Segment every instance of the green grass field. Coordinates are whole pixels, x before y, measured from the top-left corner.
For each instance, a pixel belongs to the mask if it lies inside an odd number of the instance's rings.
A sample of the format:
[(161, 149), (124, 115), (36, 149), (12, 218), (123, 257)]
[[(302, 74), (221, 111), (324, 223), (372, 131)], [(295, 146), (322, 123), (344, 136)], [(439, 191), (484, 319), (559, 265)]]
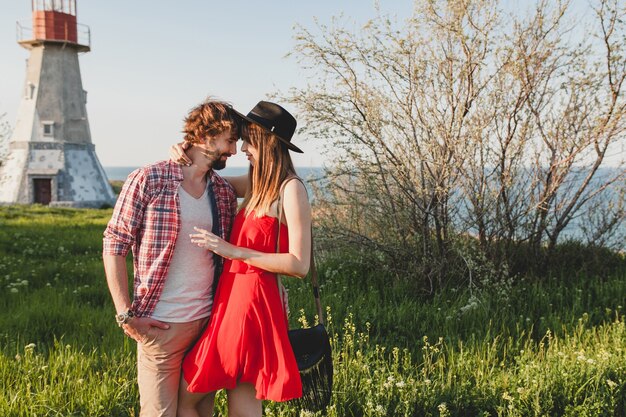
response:
[[(541, 282), (519, 279), (514, 283), (500, 283), (464, 291), (449, 291), (427, 298), (416, 296), (400, 284), (391, 285), (387, 276), (368, 268), (358, 259), (335, 256), (321, 261), (322, 300), (329, 313), (335, 365), (335, 387), (328, 416), (626, 416), (626, 332), (624, 316), (626, 297), (626, 268), (606, 276), (574, 276)], [(135, 346), (116, 326), (101, 261), (101, 236), (112, 210), (80, 210), (17, 206), (0, 208), (0, 416), (138, 416), (137, 388), (135, 382)], [(308, 282), (284, 279), (289, 289), (292, 327), (315, 321)], [(290, 405), (267, 403), (264, 415), (281, 416), (295, 415)], [(218, 394), (217, 411), (225, 416), (225, 396)]]

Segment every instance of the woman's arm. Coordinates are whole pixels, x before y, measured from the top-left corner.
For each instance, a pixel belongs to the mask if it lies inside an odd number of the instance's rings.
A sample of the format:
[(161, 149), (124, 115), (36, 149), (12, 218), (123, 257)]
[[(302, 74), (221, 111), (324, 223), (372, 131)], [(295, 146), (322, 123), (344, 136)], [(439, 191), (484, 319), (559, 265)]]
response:
[(311, 210), (306, 191), (301, 181), (293, 180), (287, 183), (284, 190), (283, 203), (285, 219), (289, 232), (289, 253), (267, 253), (235, 246), (223, 240), (206, 230), (196, 229), (199, 233), (190, 235), (193, 242), (226, 258), (239, 260), (256, 267), (275, 273), (303, 278), (308, 272), (310, 266), (311, 244)]
[(185, 152), (191, 146), (190, 142), (183, 141), (173, 144), (169, 149), (169, 156), (171, 161), (178, 164), (187, 166), (192, 164), (191, 159), (187, 156)]
[(234, 188), (236, 196), (239, 198), (244, 198), (250, 184), (249, 178), (248, 174), (243, 174), (239, 176), (226, 176), (222, 177)]

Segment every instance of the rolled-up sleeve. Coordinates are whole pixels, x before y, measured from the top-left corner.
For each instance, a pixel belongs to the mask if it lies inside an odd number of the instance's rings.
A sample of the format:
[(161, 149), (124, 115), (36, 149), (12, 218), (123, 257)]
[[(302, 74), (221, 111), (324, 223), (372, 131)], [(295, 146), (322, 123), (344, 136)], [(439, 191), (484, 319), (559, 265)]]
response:
[(133, 244), (136, 238), (138, 230), (143, 222), (143, 217), (148, 200), (148, 183), (146, 174), (142, 169), (138, 169), (129, 175), (119, 195), (111, 218), (104, 232), (103, 245), (103, 254), (108, 255), (126, 256)]

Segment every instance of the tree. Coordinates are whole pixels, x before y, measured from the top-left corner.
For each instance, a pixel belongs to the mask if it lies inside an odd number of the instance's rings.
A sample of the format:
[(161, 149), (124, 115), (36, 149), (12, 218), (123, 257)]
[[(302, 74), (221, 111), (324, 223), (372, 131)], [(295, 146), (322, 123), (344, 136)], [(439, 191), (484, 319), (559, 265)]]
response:
[[(444, 285), (453, 266), (469, 262), (457, 244), (475, 236), (483, 256), (497, 266), (510, 261), (517, 247), (524, 243), (538, 256), (553, 248), (573, 220), (583, 215), (603, 198), (612, 201), (602, 207), (623, 207), (624, 193), (611, 189), (623, 187), (624, 161), (608, 177), (599, 175), (609, 151), (624, 144), (625, 108), (623, 85), (626, 67), (624, 10), (619, 9), (617, 0), (599, 2), (596, 8), (596, 34), (574, 43), (566, 35), (572, 31), (567, 22), (568, 2), (540, 1), (528, 17), (503, 15), (497, 0), (415, 1), (413, 16), (401, 25), (381, 15), (354, 32), (335, 26), (319, 25), (319, 36), (302, 27), (297, 29), (295, 53), (312, 80), (306, 88), (293, 90), (287, 99), (299, 107), (305, 123), (304, 133), (325, 140), (333, 162), (327, 169), (328, 187), (316, 197), (319, 223), (326, 236), (355, 244), (387, 259), (400, 276), (415, 267), (429, 290)], [(594, 233), (609, 234), (624, 222), (624, 211), (613, 210), (614, 220), (597, 228)]]
[[(543, 31), (526, 37), (531, 42), (519, 46), (520, 52), (529, 57), (538, 52), (544, 55), (541, 60), (524, 59), (521, 63), (521, 76), (525, 83), (540, 83), (534, 90), (527, 103), (533, 117), (537, 133), (537, 147), (533, 161), (535, 181), (531, 194), (533, 213), (530, 219), (530, 238), (537, 253), (542, 241), (547, 240), (548, 248), (553, 249), (562, 233), (571, 221), (591, 207), (594, 200), (616, 185), (624, 188), (624, 168), (601, 179), (599, 173), (608, 152), (619, 142), (623, 143), (626, 130), (626, 102), (623, 85), (626, 74), (626, 56), (620, 55), (626, 46), (626, 33), (623, 20), (626, 11), (618, 9), (618, 2), (602, 0), (595, 9), (599, 45), (589, 44), (579, 48), (569, 48), (560, 41), (563, 37), (557, 30), (537, 24)], [(560, 19), (556, 16), (551, 27), (559, 28)], [(562, 16), (567, 8), (564, 4), (558, 14)], [(538, 12), (538, 19), (544, 17)]]

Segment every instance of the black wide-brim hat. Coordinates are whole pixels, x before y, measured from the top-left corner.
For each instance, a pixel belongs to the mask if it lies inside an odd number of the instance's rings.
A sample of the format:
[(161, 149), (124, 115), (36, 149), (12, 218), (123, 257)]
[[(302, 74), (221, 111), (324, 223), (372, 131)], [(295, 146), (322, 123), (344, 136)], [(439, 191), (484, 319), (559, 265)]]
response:
[(255, 123), (273, 134), (292, 151), (302, 153), (304, 152), (290, 141), (296, 129), (297, 121), (289, 112), (279, 105), (271, 102), (261, 101), (245, 116), (237, 111), (237, 114), (245, 120), (251, 123)]

